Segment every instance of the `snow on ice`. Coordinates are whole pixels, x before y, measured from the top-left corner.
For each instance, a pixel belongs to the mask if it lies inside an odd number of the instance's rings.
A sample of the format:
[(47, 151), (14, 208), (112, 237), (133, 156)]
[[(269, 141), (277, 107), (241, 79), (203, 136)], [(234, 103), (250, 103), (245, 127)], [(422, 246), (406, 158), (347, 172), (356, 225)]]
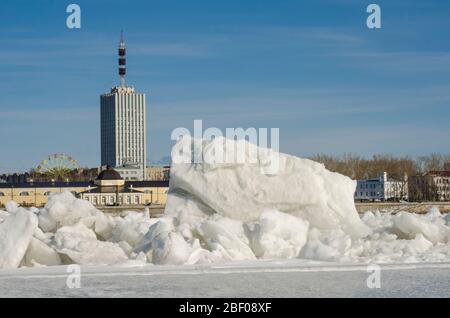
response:
[[(389, 263), (449, 261), (449, 233), (450, 217), (433, 208), (424, 216), (402, 212), (395, 214), (376, 211), (367, 212), (360, 218), (352, 201), (356, 182), (342, 175), (328, 171), (322, 164), (284, 154), (278, 154), (279, 170), (269, 173), (260, 168), (270, 163), (270, 150), (263, 150), (245, 141), (232, 141), (220, 138), (204, 142), (202, 149), (204, 157), (218, 149), (226, 153), (235, 143), (244, 142), (247, 151), (257, 151), (262, 154), (257, 163), (174, 163), (171, 168), (170, 189), (164, 217), (151, 219), (149, 213), (127, 212), (124, 217), (106, 215), (87, 202), (76, 198), (69, 192), (52, 195), (44, 208), (25, 209), (12, 202), (8, 203), (5, 211), (0, 211), (0, 268), (14, 268), (24, 266), (47, 266), (71, 263), (134, 266), (150, 263), (159, 264), (193, 264), (266, 259), (287, 259), (298, 258), (323, 261), (363, 263), (373, 262)], [(174, 147), (172, 156), (179, 156), (180, 150), (195, 145), (191, 138), (182, 138)]]

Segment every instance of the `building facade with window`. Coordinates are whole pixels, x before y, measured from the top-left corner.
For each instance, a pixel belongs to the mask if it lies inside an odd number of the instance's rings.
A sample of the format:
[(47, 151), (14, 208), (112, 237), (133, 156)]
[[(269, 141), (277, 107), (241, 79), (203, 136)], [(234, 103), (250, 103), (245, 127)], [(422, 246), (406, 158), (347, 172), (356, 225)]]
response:
[(360, 201), (391, 201), (408, 200), (408, 183), (406, 175), (404, 180), (399, 180), (389, 179), (387, 174), (388, 173), (384, 172), (377, 178), (361, 180), (357, 180), (357, 185), (354, 196), (355, 200)]
[(13, 200), (22, 206), (35, 206), (39, 207), (46, 204), (50, 195), (54, 193), (62, 193), (60, 192), (68, 191), (75, 195), (83, 191), (87, 186), (89, 182), (29, 182), (25, 183), (0, 183), (0, 206), (5, 206), (6, 203)]
[(450, 171), (429, 171), (428, 173), (421, 175), (411, 176), (409, 184), (410, 199), (413, 201), (450, 201)]
[(60, 193), (65, 191), (69, 191), (77, 197), (89, 201), (95, 206), (126, 205), (162, 205), (166, 204), (169, 181), (129, 181), (123, 180), (117, 172), (105, 172), (113, 169), (110, 168), (101, 172), (95, 181), (91, 182), (56, 182), (0, 183), (0, 207), (4, 207), (8, 201), (14, 201), (23, 206), (34, 206), (39, 207), (44, 206), (47, 202), (49, 197), (54, 193)]
[(152, 180), (144, 177), (142, 169), (139, 165), (136, 165), (126, 164), (121, 166), (113, 168), (120, 174), (120, 175), (124, 180), (129, 181), (133, 181)]
[(169, 180), (170, 174), (170, 166), (150, 166), (152, 167), (147, 167), (147, 180)]

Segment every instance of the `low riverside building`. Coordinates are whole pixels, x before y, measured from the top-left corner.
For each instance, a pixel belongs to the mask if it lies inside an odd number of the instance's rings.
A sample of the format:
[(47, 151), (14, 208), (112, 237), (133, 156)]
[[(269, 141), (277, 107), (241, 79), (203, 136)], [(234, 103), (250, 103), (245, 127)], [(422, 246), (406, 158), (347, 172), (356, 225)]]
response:
[(58, 193), (68, 191), (75, 195), (76, 197), (87, 200), (96, 206), (123, 205), (162, 205), (166, 204), (169, 181), (126, 181), (113, 169), (109, 167), (100, 173), (95, 181), (79, 182), (38, 182), (16, 183), (0, 183), (0, 206), (4, 206), (7, 202), (12, 200), (23, 206), (35, 206), (39, 207), (46, 204), (50, 195), (54, 193)]
[(410, 178), (409, 186), (410, 198), (413, 201), (450, 201), (450, 171), (430, 171), (422, 175), (417, 175)]
[(391, 201), (408, 200), (408, 186), (407, 177), (400, 181), (389, 178), (386, 172), (384, 172), (377, 178), (361, 180), (357, 180), (357, 185), (354, 196), (355, 200), (360, 201)]
[(129, 181), (137, 181), (150, 180), (152, 179), (147, 179), (143, 173), (143, 172), (142, 168), (138, 165), (128, 164), (124, 164), (126, 165), (119, 166), (114, 168), (120, 175), (124, 180)]
[(169, 180), (170, 172), (170, 166), (150, 166), (152, 167), (147, 167), (146, 172), (147, 170), (147, 180)]

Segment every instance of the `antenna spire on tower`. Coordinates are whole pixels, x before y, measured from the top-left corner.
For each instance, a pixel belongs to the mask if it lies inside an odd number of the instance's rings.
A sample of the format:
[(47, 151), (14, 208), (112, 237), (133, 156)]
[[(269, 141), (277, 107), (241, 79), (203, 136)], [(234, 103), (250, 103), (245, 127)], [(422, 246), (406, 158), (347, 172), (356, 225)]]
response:
[(120, 87), (125, 87), (126, 64), (126, 53), (125, 44), (123, 36), (123, 29), (121, 32), (121, 37), (119, 45), (118, 53), (119, 57), (118, 61), (119, 65)]

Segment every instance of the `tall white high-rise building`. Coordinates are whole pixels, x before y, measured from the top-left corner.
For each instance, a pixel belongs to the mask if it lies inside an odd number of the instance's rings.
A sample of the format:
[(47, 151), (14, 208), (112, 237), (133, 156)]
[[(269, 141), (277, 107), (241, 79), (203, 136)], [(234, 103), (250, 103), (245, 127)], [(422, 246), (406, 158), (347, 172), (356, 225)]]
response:
[(125, 82), (126, 69), (125, 48), (126, 47), (122, 36), (119, 46), (119, 64), (120, 86), (113, 87), (110, 92), (102, 95), (100, 99), (101, 105), (100, 109), (101, 115), (101, 164), (115, 167), (134, 166), (139, 167), (142, 175), (137, 176), (137, 179), (145, 180), (146, 170), (146, 99), (145, 94), (135, 92), (134, 88), (126, 85)]

